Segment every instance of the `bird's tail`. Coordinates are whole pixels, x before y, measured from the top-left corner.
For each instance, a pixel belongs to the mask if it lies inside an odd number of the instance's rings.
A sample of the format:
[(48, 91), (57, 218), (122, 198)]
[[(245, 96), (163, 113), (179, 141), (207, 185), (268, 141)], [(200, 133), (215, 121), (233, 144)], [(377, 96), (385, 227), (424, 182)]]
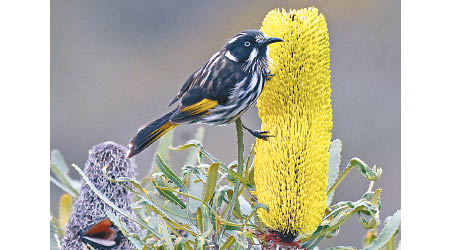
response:
[(160, 118), (146, 125), (139, 129), (137, 135), (130, 141), (129, 145), (129, 149), (127, 157), (130, 158), (139, 153), (143, 150), (149, 146), (170, 130), (174, 128), (179, 124), (170, 122), (171, 115), (177, 110), (175, 109)]

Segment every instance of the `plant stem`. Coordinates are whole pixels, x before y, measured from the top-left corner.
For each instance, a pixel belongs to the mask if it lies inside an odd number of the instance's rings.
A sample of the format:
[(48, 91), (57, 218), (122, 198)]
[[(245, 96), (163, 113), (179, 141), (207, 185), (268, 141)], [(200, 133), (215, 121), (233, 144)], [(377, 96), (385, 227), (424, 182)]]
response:
[[(238, 174), (242, 176), (244, 164), (244, 158), (243, 154), (244, 150), (243, 135), (243, 128), (242, 123), (240, 118), (237, 118), (235, 122), (237, 135), (238, 151)], [(235, 204), (237, 198), (240, 185), (240, 180), (236, 178), (232, 199), (229, 205), (229, 210), (226, 219), (228, 221), (230, 220)], [(220, 232), (219, 242), (223, 235), (224, 231), (223, 229), (221, 233)]]

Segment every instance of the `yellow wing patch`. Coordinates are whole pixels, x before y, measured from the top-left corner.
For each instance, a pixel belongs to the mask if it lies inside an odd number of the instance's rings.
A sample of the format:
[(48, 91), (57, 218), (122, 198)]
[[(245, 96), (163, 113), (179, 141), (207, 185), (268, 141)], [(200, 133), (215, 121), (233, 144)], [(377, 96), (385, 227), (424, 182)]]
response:
[(218, 105), (218, 101), (207, 99), (206, 98), (196, 103), (186, 107), (181, 110), (183, 112), (188, 112), (192, 115), (196, 115), (204, 113), (203, 115), (205, 115), (209, 113), (207, 111), (217, 106)]
[(153, 137), (149, 143), (151, 144), (159, 139), (159, 138), (170, 130), (179, 125), (169, 122), (167, 122), (160, 127), (156, 129), (151, 133), (147, 136), (149, 137)]

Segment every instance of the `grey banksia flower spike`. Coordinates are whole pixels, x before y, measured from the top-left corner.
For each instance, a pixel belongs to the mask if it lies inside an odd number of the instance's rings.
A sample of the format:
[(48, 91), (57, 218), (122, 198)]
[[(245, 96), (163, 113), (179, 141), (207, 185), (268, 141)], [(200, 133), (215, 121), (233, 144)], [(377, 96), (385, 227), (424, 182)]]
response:
[[(134, 170), (136, 166), (133, 159), (126, 159), (127, 148), (112, 142), (106, 142), (94, 146), (89, 152), (89, 157), (85, 165), (84, 172), (89, 179), (96, 187), (103, 194), (120, 208), (132, 214), (134, 213), (131, 207), (133, 195), (120, 183), (109, 181), (103, 174), (102, 169), (107, 166), (108, 176), (114, 179), (122, 176), (126, 177), (135, 178)], [(114, 213), (129, 230), (134, 233), (139, 233), (139, 228), (135, 223), (120, 215), (102, 201), (90, 188), (87, 184), (83, 182), (81, 188), (78, 200), (74, 203), (72, 214), (65, 228), (65, 233), (62, 242), (62, 250), (68, 250), (83, 249), (81, 233), (89, 227), (108, 217), (106, 211)], [(121, 237), (117, 245), (110, 249), (136, 249), (126, 237)]]

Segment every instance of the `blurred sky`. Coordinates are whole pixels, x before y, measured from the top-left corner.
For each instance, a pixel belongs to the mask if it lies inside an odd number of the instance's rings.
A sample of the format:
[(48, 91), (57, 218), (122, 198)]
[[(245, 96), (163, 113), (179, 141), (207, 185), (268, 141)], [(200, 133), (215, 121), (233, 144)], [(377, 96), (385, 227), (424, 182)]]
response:
[[(142, 124), (157, 118), (169, 110), (167, 105), (190, 74), (205, 63), (208, 58), (222, 47), (227, 39), (239, 32), (251, 28), (258, 29), (266, 13), (276, 7), (292, 8), (317, 7), (326, 18), (330, 35), (332, 100), (334, 120), (333, 138), (343, 139), (342, 170), (352, 157), (358, 157), (370, 165), (376, 165), (383, 168), (382, 178), (374, 186), (383, 188), (381, 216), (382, 221), (400, 208), (400, 1), (388, 0), (267, 1), (250, 0), (244, 1), (221, 1), (217, 0), (199, 1), (174, 0), (170, 1), (116, 1), (97, 0), (93, 1), (51, 1), (51, 148), (57, 148), (61, 150), (67, 162), (83, 166), (90, 148), (97, 143), (109, 140), (126, 145)], [(223, 127), (206, 127), (205, 147), (218, 158), (228, 163), (236, 159), (236, 142), (234, 124)], [(338, 237), (323, 241), (319, 246), (352, 245), (359, 248), (365, 232), (355, 216), (342, 227)], [(368, 182), (355, 168), (336, 191), (335, 200), (358, 200), (367, 189)], [(199, 125), (184, 125), (176, 128), (174, 145), (180, 144), (192, 138)], [(148, 172), (155, 149), (154, 145), (136, 157), (140, 176)], [(244, 123), (249, 127), (258, 128), (260, 123), (255, 106), (242, 116)], [(56, 215), (58, 199), (63, 192), (51, 184), (51, 210)], [(185, 153), (172, 153), (173, 165), (181, 167), (184, 161)], [(254, 138), (245, 133), (247, 153)]]

